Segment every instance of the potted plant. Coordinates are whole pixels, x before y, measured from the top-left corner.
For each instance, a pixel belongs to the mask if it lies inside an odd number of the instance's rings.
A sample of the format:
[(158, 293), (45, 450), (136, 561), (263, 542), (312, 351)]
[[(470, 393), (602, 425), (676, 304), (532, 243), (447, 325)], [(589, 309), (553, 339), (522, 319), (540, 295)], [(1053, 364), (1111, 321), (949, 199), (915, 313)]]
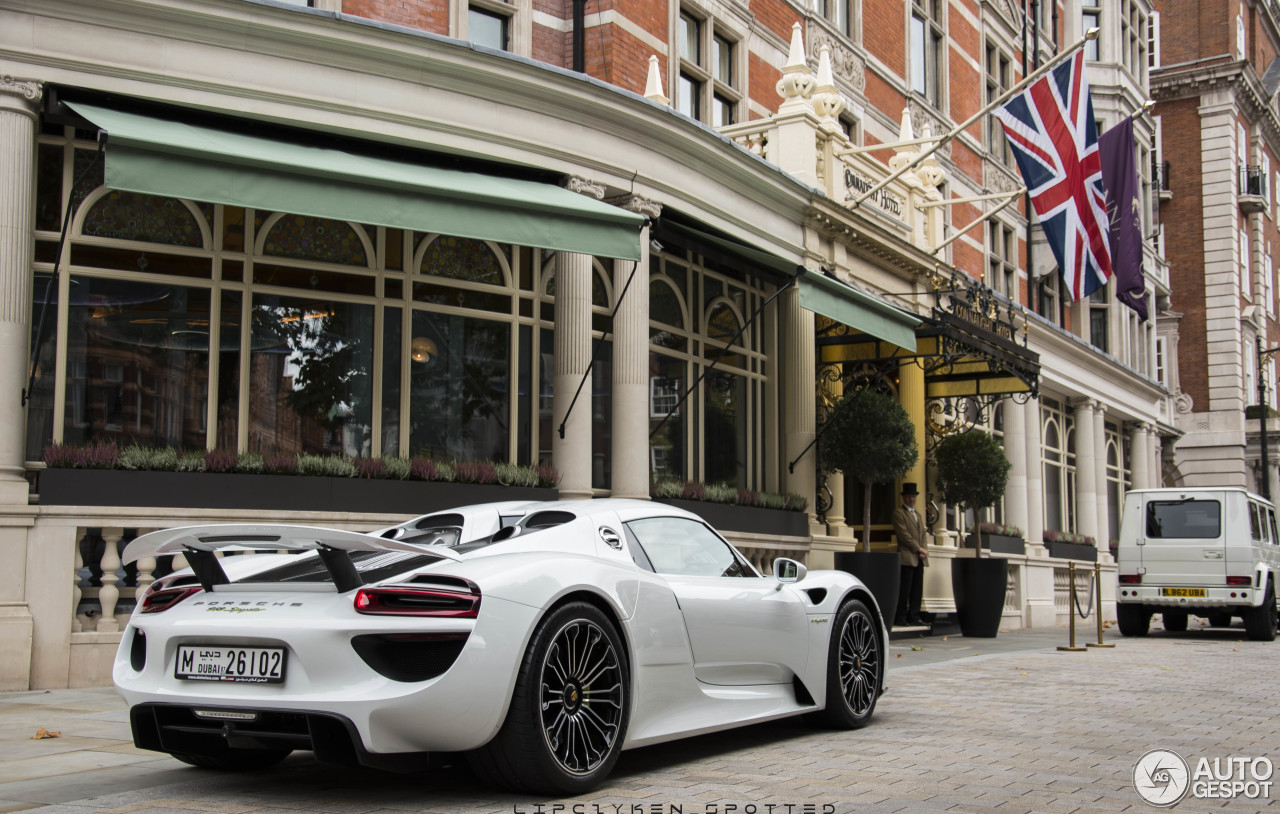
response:
[(1016, 555), (1025, 555), (1025, 540), (1023, 532), (1020, 528), (1006, 524), (983, 521), (976, 525), (975, 531), (966, 538), (965, 545), (969, 548), (978, 548), (979, 535), (975, 532), (981, 531), (981, 543), (989, 552)]
[(1082, 560), (1097, 562), (1097, 550), (1094, 538), (1070, 532), (1047, 529), (1044, 532), (1044, 541), (1051, 557), (1060, 558)]
[(819, 441), (820, 460), (827, 471), (838, 471), (862, 484), (864, 492), (861, 543), (861, 551), (836, 553), (835, 566), (860, 578), (870, 589), (884, 614), (892, 615), (897, 605), (900, 577), (900, 560), (897, 551), (872, 553), (870, 549), (871, 495), (874, 484), (894, 481), (904, 476), (918, 458), (914, 427), (905, 410), (889, 395), (867, 388), (846, 393), (826, 418)]
[[(976, 513), (993, 504), (1003, 496), (1011, 466), (1000, 445), (990, 435), (975, 431), (948, 436), (940, 442), (935, 453), (939, 493), (947, 503), (971, 509)], [(964, 636), (991, 638), (997, 635), (1003, 611), (1007, 586), (1007, 564), (1003, 558), (983, 557), (981, 523), (976, 531), (977, 545), (974, 558), (957, 558), (952, 561), (952, 583), (961, 631)]]

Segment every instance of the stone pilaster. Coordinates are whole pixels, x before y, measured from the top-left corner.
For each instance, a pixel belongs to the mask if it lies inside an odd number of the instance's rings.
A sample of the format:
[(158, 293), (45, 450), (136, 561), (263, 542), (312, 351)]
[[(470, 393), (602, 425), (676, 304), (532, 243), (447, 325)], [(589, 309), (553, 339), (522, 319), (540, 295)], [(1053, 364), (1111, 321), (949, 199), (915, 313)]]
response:
[(913, 362), (909, 362), (899, 366), (899, 399), (913, 426), (918, 455), (916, 462), (904, 476), (903, 481), (916, 483), (923, 497), (918, 508), (922, 511), (927, 509), (929, 486), (927, 482), (926, 451), (926, 394), (923, 368)]
[(1149, 437), (1146, 424), (1140, 423), (1130, 425), (1129, 440), (1131, 447), (1130, 456), (1132, 489), (1143, 489), (1151, 487), (1150, 472), (1151, 457), (1148, 446)]
[(30, 327), (35, 197), (35, 140), (42, 89), (38, 83), (13, 79), (0, 76), (0, 261), (0, 395), (0, 479), (0, 503), (26, 505), (28, 489), (24, 479), (25, 441), (25, 412), (21, 395), (27, 384)]
[[(783, 407), (783, 429), (784, 457), (787, 464), (795, 461), (794, 470), (784, 471), (784, 490), (808, 498), (811, 528), (816, 525), (816, 451), (812, 447), (805, 451), (815, 438), (816, 418), (815, 373), (815, 315), (801, 306), (798, 288), (793, 287), (781, 294), (778, 300), (783, 318), (782, 365), (785, 399)], [(817, 527), (814, 533), (825, 534), (825, 528)]]
[(1005, 498), (1005, 520), (1007, 524), (1026, 530), (1028, 496), (1026, 420), (1027, 405), (1020, 404), (1013, 399), (1006, 399), (1003, 404), (1004, 428), (1004, 444), (1005, 452), (1011, 464)]
[(1076, 527), (1076, 532), (1097, 539), (1097, 450), (1095, 430), (1095, 420), (1096, 402), (1091, 399), (1081, 399), (1074, 402), (1075, 412)]
[(1032, 401), (1025, 406), (1025, 440), (1027, 491), (1027, 515), (1026, 538), (1029, 543), (1041, 543), (1043, 539), (1044, 498), (1042, 468), (1041, 410), (1038, 401)]
[[(591, 289), (592, 257), (583, 254), (559, 253), (556, 279), (553, 393), (554, 421), (552, 444), (553, 461), (560, 474), (559, 490), (561, 499), (586, 499), (592, 497), (592, 441), (591, 376), (582, 382), (591, 357)], [(571, 413), (568, 409), (581, 382), (581, 391)], [(560, 437), (559, 429), (561, 422), (565, 422), (564, 438)]]
[(1105, 418), (1105, 408), (1099, 404), (1094, 418), (1096, 459), (1095, 464), (1097, 491), (1096, 505), (1098, 534), (1096, 540), (1099, 551), (1104, 553), (1109, 550), (1110, 529), (1109, 496), (1107, 473)]
[[(621, 298), (613, 324), (613, 356), (612, 497), (648, 499), (650, 478), (648, 442), (649, 422), (648, 406), (649, 360), (649, 228), (647, 224), (641, 232), (641, 258), (637, 263), (615, 259), (613, 269), (614, 289)], [(636, 211), (640, 198), (622, 204), (623, 208)], [(659, 212), (661, 208), (650, 202), (643, 202)]]

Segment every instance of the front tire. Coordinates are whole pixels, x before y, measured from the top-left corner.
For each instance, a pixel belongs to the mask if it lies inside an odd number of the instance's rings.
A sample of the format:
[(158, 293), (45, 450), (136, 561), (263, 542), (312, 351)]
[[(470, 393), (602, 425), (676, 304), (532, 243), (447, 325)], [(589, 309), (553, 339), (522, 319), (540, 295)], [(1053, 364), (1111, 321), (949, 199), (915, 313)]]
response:
[(827, 660), (826, 706), (816, 715), (821, 722), (833, 728), (854, 729), (866, 726), (871, 720), (879, 694), (884, 662), (878, 622), (866, 605), (857, 599), (844, 603), (836, 614)]
[(1128, 604), (1118, 604), (1117, 609), (1117, 618), (1119, 630), (1123, 636), (1138, 637), (1146, 636), (1149, 630), (1151, 613), (1141, 606)]
[(1272, 641), (1276, 640), (1278, 617), (1274, 581), (1269, 581), (1262, 605), (1257, 608), (1253, 608), (1245, 612), (1243, 616), (1246, 632), (1249, 639), (1256, 641)]
[(1162, 623), (1165, 630), (1171, 632), (1184, 632), (1188, 629), (1189, 614), (1185, 611), (1166, 611), (1162, 613)]
[(520, 668), (507, 717), (497, 736), (488, 744), (467, 755), (474, 772), (490, 782), (509, 789), (532, 793), (573, 795), (591, 791), (611, 773), (621, 751), (630, 712), (629, 673), (621, 640), (610, 619), (594, 605), (575, 601), (551, 612), (536, 629)]

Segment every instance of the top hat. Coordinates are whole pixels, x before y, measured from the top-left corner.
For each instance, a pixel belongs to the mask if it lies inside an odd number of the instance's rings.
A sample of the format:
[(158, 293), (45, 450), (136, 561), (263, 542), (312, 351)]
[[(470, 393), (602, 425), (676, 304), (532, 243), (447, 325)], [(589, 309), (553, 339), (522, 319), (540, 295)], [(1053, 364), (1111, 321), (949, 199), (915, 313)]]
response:
[(903, 496), (916, 496), (919, 494), (917, 484), (913, 482), (905, 482), (902, 487), (901, 494)]

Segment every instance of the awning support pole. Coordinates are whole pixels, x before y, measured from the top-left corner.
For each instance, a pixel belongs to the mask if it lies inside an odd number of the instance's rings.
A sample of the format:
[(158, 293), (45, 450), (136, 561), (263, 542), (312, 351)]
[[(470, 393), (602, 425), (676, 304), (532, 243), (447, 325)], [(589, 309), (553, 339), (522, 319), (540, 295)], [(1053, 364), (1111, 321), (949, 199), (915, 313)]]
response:
[(650, 433), (650, 442), (672, 415), (677, 413), (679, 409), (706, 376), (713, 369), (745, 331), (772, 301), (785, 291), (795, 285), (798, 276), (791, 279), (770, 296), (756, 309), (751, 318), (744, 323), (735, 336), (731, 338), (719, 352), (714, 360), (703, 371), (684, 393), (674, 407), (667, 413)]

